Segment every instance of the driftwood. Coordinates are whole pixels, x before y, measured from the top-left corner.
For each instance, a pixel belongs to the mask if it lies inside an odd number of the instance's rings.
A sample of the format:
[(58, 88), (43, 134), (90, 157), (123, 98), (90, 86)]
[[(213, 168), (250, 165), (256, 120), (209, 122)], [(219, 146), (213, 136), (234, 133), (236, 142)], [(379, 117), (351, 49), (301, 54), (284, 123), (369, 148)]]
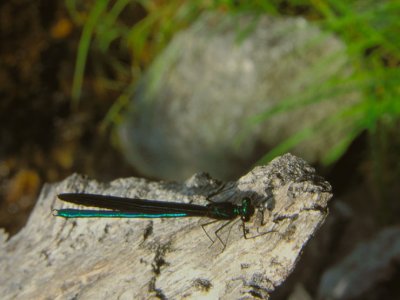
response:
[[(36, 206), (26, 226), (16, 235), (7, 241), (4, 233), (0, 232), (0, 299), (7, 299), (180, 299), (184, 298), (197, 299), (237, 299), (268, 298), (270, 293), (287, 278), (292, 271), (304, 246), (327, 216), (327, 203), (331, 196), (331, 187), (303, 160), (289, 154), (276, 159), (266, 166), (257, 167), (237, 181), (223, 184), (205, 174), (197, 174), (183, 183), (153, 182), (137, 178), (118, 179), (110, 183), (101, 183), (75, 174), (59, 183), (44, 186)], [(213, 244), (202, 229), (201, 225), (211, 220), (202, 218), (158, 219), (65, 219), (51, 215), (54, 208), (75, 206), (57, 199), (57, 194), (64, 192), (80, 192), (203, 204), (207, 204), (207, 200), (241, 202), (242, 197), (249, 196), (258, 208), (254, 216), (246, 225), (248, 239), (244, 239), (241, 220), (233, 222), (220, 231), (221, 238), (226, 242), (226, 249), (217, 239)], [(204, 227), (211, 236), (225, 221), (219, 221)]]

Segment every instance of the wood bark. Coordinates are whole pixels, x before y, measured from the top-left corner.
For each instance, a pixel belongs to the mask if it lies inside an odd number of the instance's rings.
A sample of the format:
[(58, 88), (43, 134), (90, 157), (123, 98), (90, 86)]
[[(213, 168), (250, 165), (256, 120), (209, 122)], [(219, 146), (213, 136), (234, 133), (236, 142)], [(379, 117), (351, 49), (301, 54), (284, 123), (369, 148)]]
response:
[[(75, 173), (60, 183), (45, 185), (27, 224), (19, 233), (8, 240), (5, 233), (0, 232), (0, 299), (7, 299), (202, 299), (268, 299), (271, 292), (287, 278), (294, 268), (304, 246), (327, 216), (327, 204), (332, 195), (330, 185), (315, 173), (314, 169), (303, 160), (287, 154), (273, 160), (268, 166), (258, 166), (235, 182), (223, 183), (211, 178), (205, 173), (196, 174), (184, 182), (156, 182), (138, 178), (118, 179), (109, 183), (101, 183)], [(52, 216), (53, 208), (75, 207), (56, 198), (58, 193), (77, 192), (102, 194), (179, 202), (187, 202), (206, 205), (208, 201), (230, 201), (239, 204), (243, 197), (249, 197), (257, 208), (253, 218), (246, 224), (247, 240), (243, 236), (242, 222), (238, 219), (224, 227), (220, 232), (221, 239), (226, 243), (226, 249), (217, 239), (213, 244), (202, 229), (201, 225), (211, 220), (202, 218), (158, 219), (66, 219)], [(219, 221), (204, 227), (210, 236), (215, 239), (214, 231), (226, 222)]]

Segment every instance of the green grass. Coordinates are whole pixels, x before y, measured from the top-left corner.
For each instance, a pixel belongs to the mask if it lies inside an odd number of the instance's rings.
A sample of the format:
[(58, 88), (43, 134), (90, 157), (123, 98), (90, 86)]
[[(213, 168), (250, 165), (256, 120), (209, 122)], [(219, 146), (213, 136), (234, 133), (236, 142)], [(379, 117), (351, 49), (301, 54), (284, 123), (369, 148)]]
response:
[[(128, 0), (119, 0), (115, 1), (105, 0), (94, 1), (82, 7), (82, 2), (74, 0), (66, 0), (66, 6), (70, 15), (76, 24), (82, 27), (82, 32), (77, 51), (77, 56), (71, 94), (72, 107), (76, 109), (79, 105), (87, 61), (90, 52), (98, 52), (108, 56), (108, 60), (113, 62), (110, 67), (121, 73), (130, 73), (128, 77), (134, 83), (141, 76), (142, 72), (151, 62), (156, 55), (164, 48), (175, 32), (189, 24), (202, 11), (203, 1), (164, 1), (166, 2), (140, 0), (136, 1)], [(110, 48), (112, 44), (116, 45), (121, 51), (130, 55), (130, 66), (119, 63), (111, 54)], [(133, 17), (137, 21), (133, 24), (122, 17), (124, 10)], [(144, 11), (142, 16), (135, 16), (136, 11)], [(132, 89), (127, 82), (126, 86), (127, 90)], [(126, 93), (125, 89), (120, 89), (120, 93)], [(116, 81), (115, 86), (121, 85)], [(115, 106), (121, 106), (118, 102)]]
[[(133, 85), (158, 53), (162, 50), (177, 31), (191, 24), (203, 10), (220, 10), (233, 13), (253, 11), (259, 14), (286, 15), (301, 15), (342, 39), (346, 45), (351, 67), (355, 71), (347, 78), (337, 78), (326, 83), (323, 90), (318, 86), (295, 99), (287, 99), (269, 111), (264, 112), (250, 120), (250, 125), (265, 121), (268, 117), (295, 109), (300, 105), (304, 106), (326, 99), (326, 95), (352, 90), (362, 92), (362, 102), (331, 117), (321, 126), (303, 129), (278, 145), (263, 157), (262, 162), (269, 161), (274, 157), (288, 151), (299, 142), (310, 139), (325, 125), (331, 125), (347, 119), (352, 121), (353, 126), (348, 133), (322, 160), (327, 166), (340, 158), (354, 138), (362, 131), (367, 130), (372, 135), (377, 134), (379, 128), (393, 128), (400, 117), (400, 17), (400, 5), (399, 1), (347, 0), (304, 0), (238, 1), (229, 0), (221, 1), (154, 1), (136, 0), (96, 1), (84, 7), (77, 8), (79, 2), (75, 0), (66, 0), (66, 4), (73, 19), (82, 26), (82, 33), (78, 48), (72, 92), (73, 107), (79, 106), (87, 59), (92, 50), (107, 54), (110, 50), (110, 45), (116, 43), (124, 51), (130, 55), (130, 65), (126, 66), (111, 58), (112, 66), (118, 74), (125, 74), (126, 86), (120, 87), (121, 83), (109, 84), (119, 90), (120, 96), (105, 119), (103, 126), (108, 126), (118, 122), (120, 112), (126, 104)], [(140, 8), (144, 15), (133, 24), (127, 24), (122, 17), (124, 11), (132, 14)]]

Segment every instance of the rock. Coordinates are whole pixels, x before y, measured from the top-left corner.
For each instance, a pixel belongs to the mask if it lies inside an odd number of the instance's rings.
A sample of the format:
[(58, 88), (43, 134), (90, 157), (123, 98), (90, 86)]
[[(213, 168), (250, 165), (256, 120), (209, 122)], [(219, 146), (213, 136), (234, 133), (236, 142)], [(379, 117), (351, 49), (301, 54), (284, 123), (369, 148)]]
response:
[[(237, 181), (223, 184), (204, 174), (195, 175), (185, 182), (153, 182), (138, 178), (119, 179), (109, 183), (101, 183), (75, 174), (59, 183), (45, 186), (25, 228), (9, 240), (0, 239), (0, 299), (73, 299), (141, 299), (155, 297), (169, 299), (187, 298), (194, 299), (205, 298), (212, 299), (255, 298), (268, 299), (270, 292), (283, 282), (292, 271), (304, 246), (327, 216), (327, 203), (331, 196), (331, 187), (303, 160), (288, 154), (274, 160), (267, 166), (257, 167)], [(258, 211), (246, 225), (248, 239), (244, 239), (240, 219), (228, 225), (220, 233), (226, 244), (226, 249), (217, 241), (212, 244), (199, 226), (207, 221), (196, 218), (165, 219), (66, 219), (55, 217), (51, 213), (54, 208), (74, 206), (57, 199), (57, 194), (66, 192), (79, 192), (205, 204), (207, 196), (212, 201), (231, 201), (238, 204), (244, 196), (250, 196)], [(216, 222), (205, 227), (211, 236), (225, 222)]]
[[(387, 228), (383, 230), (373, 239), (366, 243), (360, 245), (345, 258), (340, 262), (325, 272), (322, 278), (318, 291), (318, 299), (328, 299), (332, 300), (337, 299), (385, 299), (387, 295), (387, 291), (383, 291), (379, 291), (379, 285), (386, 281), (389, 281), (396, 272), (400, 258), (400, 227)], [(379, 296), (380, 292), (385, 296)]]
[[(204, 171), (219, 179), (228, 180), (236, 179), (245, 172), (264, 154), (299, 131), (309, 128), (317, 129), (316, 134), (294, 146), (292, 152), (313, 163), (320, 161), (332, 148), (348, 136), (348, 123), (344, 120), (332, 123), (328, 119), (357, 101), (355, 93), (341, 91), (336, 85), (334, 92), (326, 87), (329, 80), (346, 76), (351, 73), (343, 43), (332, 35), (324, 33), (316, 26), (301, 18), (288, 18), (243, 14), (231, 15), (215, 12), (208, 12), (203, 15), (189, 28), (176, 35), (139, 83), (127, 113), (119, 129), (122, 147), (127, 158), (139, 171), (151, 177), (181, 180), (196, 172)], [(266, 121), (256, 123), (252, 120), (261, 114), (275, 109), (279, 110), (274, 114), (270, 114), (261, 119)]]

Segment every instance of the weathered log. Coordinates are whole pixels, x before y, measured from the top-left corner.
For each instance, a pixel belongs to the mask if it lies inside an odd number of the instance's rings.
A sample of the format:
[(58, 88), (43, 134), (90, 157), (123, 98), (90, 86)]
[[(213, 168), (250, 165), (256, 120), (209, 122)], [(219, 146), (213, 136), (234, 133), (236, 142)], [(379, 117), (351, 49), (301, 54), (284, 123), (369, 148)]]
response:
[[(5, 234), (0, 232), (0, 299), (73, 299), (147, 299), (151, 298), (174, 299), (188, 298), (227, 299), (268, 298), (270, 293), (287, 278), (292, 271), (304, 246), (327, 216), (327, 203), (331, 196), (331, 187), (303, 159), (287, 154), (272, 161), (269, 165), (257, 167), (237, 181), (224, 184), (211, 178), (206, 174), (196, 174), (183, 183), (169, 182), (154, 182), (136, 178), (119, 179), (109, 183), (101, 183), (79, 175), (73, 175), (59, 183), (45, 185), (27, 224), (19, 233), (7, 241)], [(255, 215), (245, 226), (248, 239), (244, 239), (242, 224), (239, 219), (224, 227), (220, 234), (226, 245), (226, 249), (217, 239), (213, 244), (203, 231), (201, 225), (211, 220), (202, 218), (156, 219), (63, 219), (51, 215), (54, 208), (75, 206), (57, 199), (57, 193), (76, 192), (92, 193), (180, 202), (207, 204), (207, 200), (240, 202), (243, 197), (249, 196), (257, 209)], [(214, 238), (213, 232), (225, 222), (219, 221), (205, 227), (208, 233)]]

